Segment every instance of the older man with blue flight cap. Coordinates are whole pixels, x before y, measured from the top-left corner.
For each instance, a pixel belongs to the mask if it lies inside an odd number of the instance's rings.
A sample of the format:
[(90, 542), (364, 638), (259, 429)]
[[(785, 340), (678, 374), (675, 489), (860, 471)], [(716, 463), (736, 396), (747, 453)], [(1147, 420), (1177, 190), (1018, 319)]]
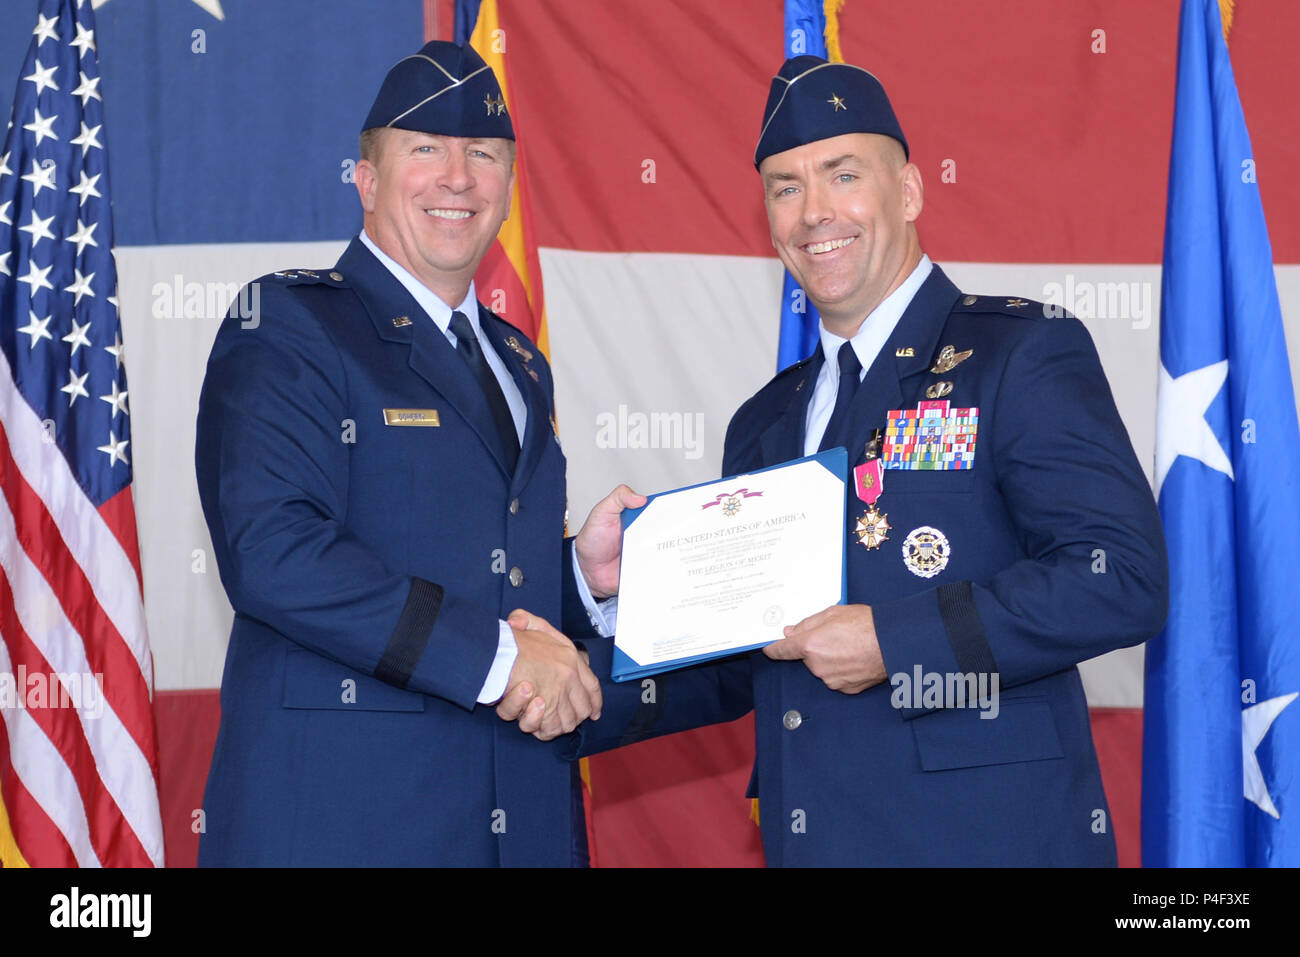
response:
[[(555, 738), (601, 710), (600, 686), (574, 644), (547, 623), (551, 620), (592, 636), (600, 599), (616, 590), (620, 507), (643, 501), (620, 489), (599, 505), (575, 540), (565, 538), (565, 460), (557, 439), (551, 372), (537, 345), (477, 302), (472, 277), (510, 210), (515, 146), (511, 117), (494, 73), (471, 47), (433, 41), (391, 68), (365, 121), (355, 178), (365, 224), (334, 267), (287, 270), (260, 278), (262, 311), (255, 324), (228, 317), (214, 344), (200, 403), (196, 458), (201, 498), (222, 578), (235, 613), (222, 688), (222, 722), (205, 797), (201, 863), (211, 865), (567, 865), (583, 856), (585, 826), (575, 768), (557, 759)], [(514, 713), (523, 712), (535, 737), (502, 720), (493, 706), (507, 693)]]
[(1114, 865), (1117, 856), (1077, 662), (1141, 642), (1161, 628), (1167, 609), (1166, 555), (1159, 517), (1086, 329), (1073, 317), (1052, 317), (1043, 305), (1020, 297), (964, 295), (922, 251), (915, 224), (923, 209), (923, 181), (881, 82), (866, 70), (803, 55), (786, 62), (771, 84), (756, 153), (774, 248), (821, 314), (820, 345), (811, 357), (781, 372), (735, 412), (726, 435), (722, 474), (741, 474), (837, 446), (847, 447), (852, 471), (845, 524), (848, 599), (785, 629), (786, 638), (738, 658), (661, 677), (656, 709), (609, 701), (601, 722), (581, 728), (586, 752), (755, 711), (757, 753), (751, 792), (758, 796), (768, 865)]

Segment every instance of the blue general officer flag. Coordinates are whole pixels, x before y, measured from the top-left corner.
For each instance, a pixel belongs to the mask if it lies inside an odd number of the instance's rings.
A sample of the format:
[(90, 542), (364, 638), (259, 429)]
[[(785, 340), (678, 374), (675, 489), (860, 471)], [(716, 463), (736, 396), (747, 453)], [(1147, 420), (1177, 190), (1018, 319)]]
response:
[[(778, 371), (809, 356), (818, 343), (819, 313), (787, 270), (784, 274), (778, 347)], [(785, 56), (789, 58), (806, 54), (828, 57), (824, 36), (826, 23), (822, 0), (786, 0), (784, 18)]]
[(1161, 365), (1158, 395), (1156, 489), (1170, 550), (1171, 610), (1165, 631), (1147, 645), (1142, 828), (1144, 866), (1300, 866), (1300, 651), (1295, 604), (1300, 541), (1300, 434), (1268, 239), (1251, 150), (1216, 0), (1184, 0), (1181, 15), (1176, 102), (1162, 280)]

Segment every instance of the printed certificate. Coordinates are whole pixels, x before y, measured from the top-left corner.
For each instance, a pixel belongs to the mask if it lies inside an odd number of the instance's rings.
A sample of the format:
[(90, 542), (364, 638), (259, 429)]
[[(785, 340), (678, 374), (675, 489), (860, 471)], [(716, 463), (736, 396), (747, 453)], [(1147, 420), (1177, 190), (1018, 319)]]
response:
[(845, 599), (845, 509), (847, 452), (834, 450), (715, 482), (655, 495), (642, 508), (625, 512), (613, 678), (623, 681), (761, 647), (784, 637), (783, 628)]

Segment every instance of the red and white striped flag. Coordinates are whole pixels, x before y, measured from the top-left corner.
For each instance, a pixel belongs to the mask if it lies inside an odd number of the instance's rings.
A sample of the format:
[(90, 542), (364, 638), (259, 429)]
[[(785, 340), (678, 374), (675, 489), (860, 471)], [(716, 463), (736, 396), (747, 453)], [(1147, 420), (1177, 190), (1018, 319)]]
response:
[(157, 755), (152, 707), (153, 668), (146, 630), (131, 487), (130, 414), (116, 288), (103, 110), (91, 4), (42, 0), (0, 160), (0, 550), (0, 862), (5, 866), (162, 866), (164, 857), (157, 787)]

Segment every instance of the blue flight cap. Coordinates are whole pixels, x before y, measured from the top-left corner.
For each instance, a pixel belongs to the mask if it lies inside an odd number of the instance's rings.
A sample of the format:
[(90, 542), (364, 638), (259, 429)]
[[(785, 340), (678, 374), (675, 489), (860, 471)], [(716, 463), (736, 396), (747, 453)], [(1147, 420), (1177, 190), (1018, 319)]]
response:
[(389, 127), (433, 134), (471, 138), (501, 138), (514, 140), (515, 136), (502, 91), (494, 72), (470, 45), (462, 46), (444, 41), (431, 41), (415, 54), (402, 59), (390, 69), (369, 112), (362, 129)]
[(821, 57), (802, 55), (787, 60), (772, 82), (754, 160), (756, 168), (769, 156), (816, 141), (850, 133), (877, 133), (897, 139), (910, 159), (909, 148), (883, 87), (874, 75), (858, 67), (842, 63), (831, 63)]

